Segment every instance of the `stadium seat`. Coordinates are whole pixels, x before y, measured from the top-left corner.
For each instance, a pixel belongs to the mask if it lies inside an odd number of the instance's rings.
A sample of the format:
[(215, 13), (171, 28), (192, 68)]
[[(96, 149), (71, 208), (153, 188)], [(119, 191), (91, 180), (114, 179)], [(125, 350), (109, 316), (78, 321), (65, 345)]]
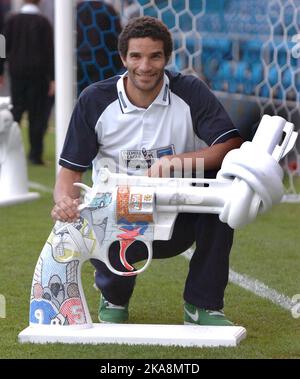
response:
[(176, 23), (175, 13), (173, 12), (169, 9), (165, 10), (167, 11), (162, 12), (162, 21), (166, 24), (169, 29), (173, 29), (171, 28), (175, 27)]
[(271, 87), (278, 83), (278, 71), (275, 65), (274, 65), (270, 67), (268, 73), (268, 81)]
[(282, 75), (282, 84), (284, 88), (287, 88), (291, 86), (292, 84), (293, 77), (293, 73), (291, 69), (289, 68), (285, 70)]

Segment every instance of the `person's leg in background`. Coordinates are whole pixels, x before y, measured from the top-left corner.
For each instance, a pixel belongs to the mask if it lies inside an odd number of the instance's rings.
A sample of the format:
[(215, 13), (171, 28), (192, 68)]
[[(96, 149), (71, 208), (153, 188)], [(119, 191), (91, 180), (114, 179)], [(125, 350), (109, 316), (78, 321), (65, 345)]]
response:
[(33, 78), (31, 81), (31, 85), (28, 91), (28, 108), (29, 130), (29, 136), (30, 148), (29, 157), (30, 161), (34, 164), (43, 164), (43, 141), (45, 133), (47, 129), (48, 119), (49, 115), (48, 94), (48, 81), (43, 78)]
[(11, 109), (15, 121), (20, 124), (21, 119), (23, 114), (27, 109), (27, 95), (28, 81), (20, 78), (11, 77), (10, 79), (11, 101), (13, 106), (12, 111)]

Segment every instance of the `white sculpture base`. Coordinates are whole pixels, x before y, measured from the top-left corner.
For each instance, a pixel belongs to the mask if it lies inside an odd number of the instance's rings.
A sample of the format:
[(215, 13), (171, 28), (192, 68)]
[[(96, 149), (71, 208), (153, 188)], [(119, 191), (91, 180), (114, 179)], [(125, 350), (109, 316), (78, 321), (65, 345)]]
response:
[(4, 198), (0, 198), (0, 207), (5, 206), (21, 203), (32, 201), (37, 199), (40, 197), (40, 193), (30, 192), (28, 193), (27, 193), (19, 195), (13, 195), (10, 197)]
[(283, 195), (281, 202), (284, 203), (300, 203), (300, 194), (298, 193), (294, 193), (296, 194), (287, 194)]
[(246, 336), (246, 328), (239, 326), (204, 326), (182, 325), (132, 324), (104, 324), (94, 323), (92, 328), (77, 329), (79, 327), (65, 326), (50, 326), (46, 325), (30, 326), (23, 330), (18, 337), (20, 343), (35, 343), (39, 344), (52, 343), (83, 344), (127, 344), (134, 345), (138, 344), (145, 345), (181, 346), (186, 347), (200, 347), (237, 346)]

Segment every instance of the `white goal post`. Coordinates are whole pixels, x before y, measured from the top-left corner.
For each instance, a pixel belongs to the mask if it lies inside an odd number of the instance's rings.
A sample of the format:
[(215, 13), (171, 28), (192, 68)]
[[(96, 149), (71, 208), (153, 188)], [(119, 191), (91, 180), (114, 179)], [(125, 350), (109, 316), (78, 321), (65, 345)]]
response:
[(55, 114), (56, 136), (56, 166), (58, 170), (58, 161), (64, 142), (71, 114), (74, 106), (75, 92), (75, 64), (74, 66), (75, 56), (74, 19), (75, 21), (73, 0), (55, 0), (55, 22), (54, 26), (55, 32), (55, 68), (56, 90), (56, 110)]

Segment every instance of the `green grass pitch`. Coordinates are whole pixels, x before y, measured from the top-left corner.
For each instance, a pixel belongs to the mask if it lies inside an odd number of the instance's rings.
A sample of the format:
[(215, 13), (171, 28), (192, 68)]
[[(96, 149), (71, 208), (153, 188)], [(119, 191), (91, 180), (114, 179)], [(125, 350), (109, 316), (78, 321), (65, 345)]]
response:
[[(1, 259), (0, 292), (7, 299), (6, 318), (0, 319), (0, 358), (95, 358), (99, 359), (120, 358), (132, 359), (137, 358), (193, 359), (206, 358), (300, 358), (300, 319), (293, 318), (290, 312), (233, 284), (228, 285), (225, 298), (225, 311), (229, 318), (247, 329), (247, 338), (234, 348), (189, 348), (175, 347), (112, 345), (45, 345), (19, 344), (17, 339), (18, 333), (28, 326), (29, 297), (33, 272), (39, 255), (52, 226), (50, 215), (53, 202), (51, 193), (41, 192), (41, 198), (35, 202), (0, 208), (0, 253)], [(299, 230), (300, 204), (280, 204), (267, 214), (261, 216), (252, 224), (236, 232), (231, 258), (231, 268), (235, 271), (259, 280), (281, 293), (290, 297), (300, 292), (300, 235)], [(182, 295), (184, 283), (188, 268), (188, 261), (180, 256), (167, 260), (153, 261), (149, 269), (138, 277), (136, 289), (130, 304), (130, 323), (181, 324), (183, 319), (183, 304)], [(29, 178), (31, 182), (37, 182), (53, 188), (55, 176), (54, 165), (54, 138), (53, 127), (47, 133), (45, 158), (47, 163), (46, 167), (29, 166)], [(87, 262), (83, 271), (83, 282), (93, 321), (97, 323), (97, 311), (100, 294), (93, 289), (93, 269)], [(27, 131), (24, 127), (24, 140), (27, 147)]]

